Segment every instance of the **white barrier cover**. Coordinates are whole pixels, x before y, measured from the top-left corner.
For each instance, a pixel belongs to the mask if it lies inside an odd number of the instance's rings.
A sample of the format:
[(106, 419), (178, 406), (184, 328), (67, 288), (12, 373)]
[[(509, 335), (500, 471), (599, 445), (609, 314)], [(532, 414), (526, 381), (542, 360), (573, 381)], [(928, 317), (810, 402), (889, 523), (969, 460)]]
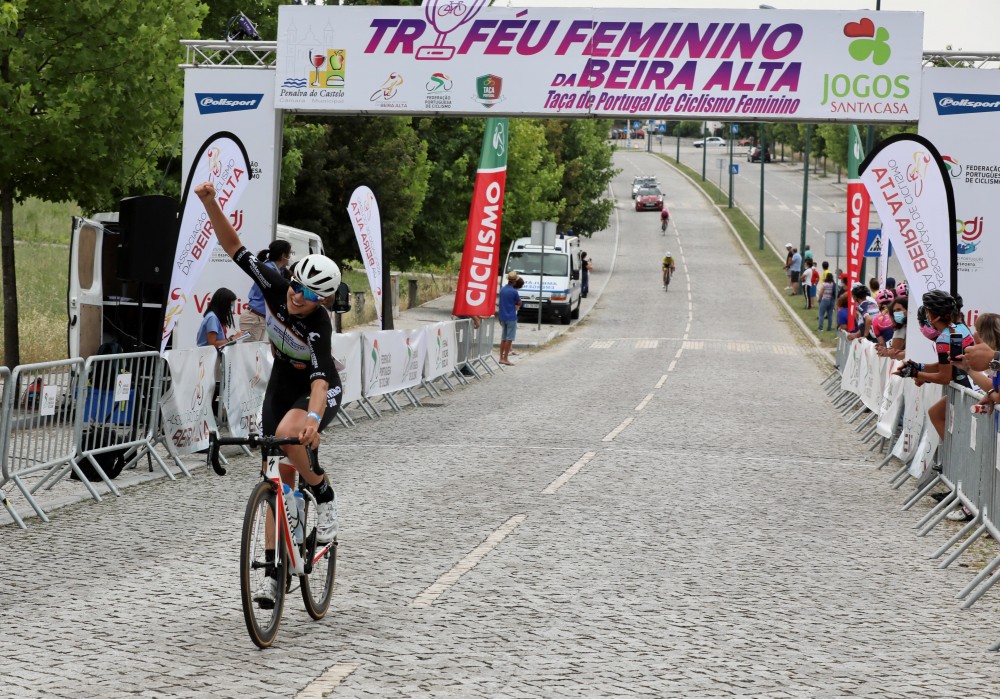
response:
[(933, 466), (934, 460), (934, 454), (941, 441), (935, 428), (928, 422), (925, 427), (919, 441), (914, 457), (910, 463), (908, 473), (915, 478), (919, 479)]
[(860, 397), (864, 405), (871, 411), (877, 413), (880, 407), (885, 384), (887, 377), (886, 368), (888, 360), (877, 356), (876, 346), (872, 343), (866, 341), (862, 354), (862, 366), (859, 379)]
[(879, 409), (879, 417), (876, 427), (876, 433), (883, 438), (890, 438), (897, 423), (903, 406), (903, 393), (904, 383), (908, 380), (894, 374), (897, 363), (892, 359), (889, 366), (889, 377)]
[(862, 366), (862, 357), (865, 343), (870, 344), (867, 340), (859, 339), (850, 342), (848, 350), (846, 364), (843, 370), (841, 384), (841, 389), (858, 395), (860, 391), (860, 374)]
[(363, 390), (365, 396), (375, 396), (393, 392), (419, 385), (422, 379), (422, 369), (426, 350), (424, 329), (408, 330), (376, 331), (363, 333), (363, 349), (364, 369)]
[(432, 380), (454, 371), (456, 367), (457, 349), (457, 335), (454, 321), (446, 321), (425, 326), (424, 330), (425, 334), (426, 356), (423, 375), (425, 379)]
[(486, 7), (485, 0), (439, 1), (415, 7), (280, 6), (274, 103), (278, 109), (355, 113), (517, 116), (679, 116), (685, 119), (766, 120), (914, 121), (918, 116), (922, 46), (923, 14), (915, 12), (630, 8), (546, 8)]
[(226, 410), (230, 433), (237, 437), (244, 437), (251, 433), (261, 433), (261, 417), (263, 401), (273, 364), (273, 359), (268, 342), (254, 342), (237, 344), (223, 349), (225, 374), (221, 399)]
[(362, 334), (356, 333), (338, 334), (333, 335), (332, 349), (335, 357), (340, 361), (344, 368), (339, 371), (342, 387), (341, 405), (359, 400), (363, 397), (362, 384)]
[(214, 392), (217, 351), (213, 346), (193, 349), (167, 351), (164, 356), (169, 366), (171, 377), (171, 388), (161, 399), (160, 404), (164, 433), (178, 454), (187, 454), (209, 447), (209, 433), (218, 429), (212, 410), (212, 399)]

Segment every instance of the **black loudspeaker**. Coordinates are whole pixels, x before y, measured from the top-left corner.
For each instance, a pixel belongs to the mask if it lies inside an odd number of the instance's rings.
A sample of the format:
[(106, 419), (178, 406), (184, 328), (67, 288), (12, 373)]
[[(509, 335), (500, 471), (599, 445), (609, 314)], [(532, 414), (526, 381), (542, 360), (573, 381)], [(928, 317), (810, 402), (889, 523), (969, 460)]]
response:
[(173, 198), (162, 195), (147, 195), (127, 198), (120, 201), (119, 222), (122, 238), (122, 243), (118, 274), (120, 279), (169, 285), (178, 236), (178, 204)]

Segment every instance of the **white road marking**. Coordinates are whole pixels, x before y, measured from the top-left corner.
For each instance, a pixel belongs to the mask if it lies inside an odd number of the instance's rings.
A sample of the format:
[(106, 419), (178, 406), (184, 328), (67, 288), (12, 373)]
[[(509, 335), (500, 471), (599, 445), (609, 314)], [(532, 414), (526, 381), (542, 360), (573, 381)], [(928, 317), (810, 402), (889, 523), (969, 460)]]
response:
[(653, 393), (650, 393), (636, 406), (635, 411), (641, 411), (648, 403), (653, 397)]
[(681, 355), (683, 351), (683, 344), (682, 347), (678, 349), (678, 350), (675, 356), (675, 360), (680, 358)]
[(418, 595), (411, 604), (412, 607), (428, 607), (439, 597), (458, 582), (461, 577), (473, 568), (492, 550), (498, 545), (518, 526), (526, 519), (526, 515), (520, 514), (512, 517), (487, 537), (484, 541), (429, 587)]
[(672, 361), (671, 362), (667, 369), (668, 373), (673, 371), (677, 362), (676, 359)]
[(664, 374), (655, 385), (655, 388), (658, 389), (662, 387), (668, 376), (667, 374)]
[(634, 419), (633, 416), (625, 419), (622, 423), (602, 439), (603, 442), (609, 442), (614, 440)]
[(596, 452), (587, 452), (574, 464), (543, 490), (543, 494), (553, 494), (559, 490), (563, 485), (586, 465), (596, 454)]
[(337, 663), (330, 667), (320, 676), (311, 682), (296, 695), (294, 699), (319, 699), (332, 693), (340, 684), (361, 665), (357, 662), (352, 663)]

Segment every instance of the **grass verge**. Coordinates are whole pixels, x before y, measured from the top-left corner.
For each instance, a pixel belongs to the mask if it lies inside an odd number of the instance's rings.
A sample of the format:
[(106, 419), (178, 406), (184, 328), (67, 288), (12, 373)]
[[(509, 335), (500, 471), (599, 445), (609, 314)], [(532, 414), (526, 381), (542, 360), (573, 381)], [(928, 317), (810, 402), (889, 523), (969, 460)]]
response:
[[(728, 208), (728, 195), (714, 183), (708, 180), (701, 182), (701, 173), (662, 154), (656, 154), (661, 160), (690, 177), (693, 182), (702, 189), (717, 207), (719, 211), (730, 223), (768, 279), (780, 291), (788, 284), (784, 269), (784, 259), (778, 255), (766, 244), (761, 248), (759, 227), (739, 207)], [(806, 310), (804, 297), (788, 297), (786, 300), (794, 313), (799, 317), (824, 348), (836, 348), (837, 331), (817, 331), (818, 319), (818, 303), (814, 300), (813, 309)]]

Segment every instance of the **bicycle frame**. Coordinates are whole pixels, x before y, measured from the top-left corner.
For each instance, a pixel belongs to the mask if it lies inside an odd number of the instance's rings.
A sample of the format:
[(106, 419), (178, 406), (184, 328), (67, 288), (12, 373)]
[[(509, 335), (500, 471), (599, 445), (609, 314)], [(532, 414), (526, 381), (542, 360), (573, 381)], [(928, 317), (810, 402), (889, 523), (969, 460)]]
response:
[[(300, 551), (299, 546), (294, 543), (292, 527), (290, 518), (291, 514), (286, 508), (283, 493), (283, 484), (280, 474), (280, 468), (281, 454), (269, 454), (265, 462), (263, 475), (264, 479), (270, 482), (276, 494), (274, 513), (274, 532), (279, 533), (289, 556), (289, 570), (294, 575), (304, 575), (310, 573), (313, 564), (327, 553), (334, 546), (333, 542), (321, 545), (319, 549), (315, 550), (315, 541), (311, 538), (303, 542), (307, 551), (304, 557)], [(304, 492), (305, 497), (309, 497), (315, 507), (315, 499), (311, 492)], [(306, 523), (302, 523), (303, 535), (307, 535), (304, 529)]]

